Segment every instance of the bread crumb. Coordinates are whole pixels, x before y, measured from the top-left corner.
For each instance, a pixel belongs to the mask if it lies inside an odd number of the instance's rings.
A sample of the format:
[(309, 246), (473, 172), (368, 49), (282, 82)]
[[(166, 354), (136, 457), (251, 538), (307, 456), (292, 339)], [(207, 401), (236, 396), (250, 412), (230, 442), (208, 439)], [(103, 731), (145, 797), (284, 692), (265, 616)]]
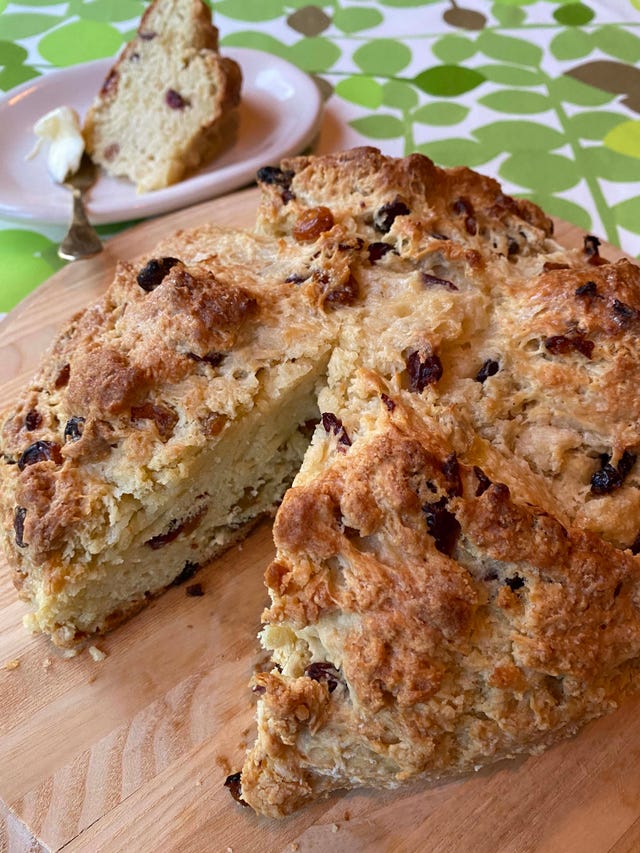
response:
[(16, 670), (20, 665), (20, 659), (11, 659), (13, 660), (6, 661), (2, 668), (9, 671)]
[(93, 645), (88, 648), (89, 653), (94, 661), (98, 662), (103, 660), (107, 657), (106, 653), (101, 650)]
[(42, 664), (43, 668), (48, 669), (52, 666), (52, 659), (48, 657), (46, 658), (45, 658)]
[(335, 822), (333, 825), (332, 823), (331, 829), (332, 833), (336, 833), (339, 831), (339, 827)]
[(291, 845), (291, 850), (294, 851), (298, 851), (300, 848), (300, 846), (298, 842), (292, 842)]

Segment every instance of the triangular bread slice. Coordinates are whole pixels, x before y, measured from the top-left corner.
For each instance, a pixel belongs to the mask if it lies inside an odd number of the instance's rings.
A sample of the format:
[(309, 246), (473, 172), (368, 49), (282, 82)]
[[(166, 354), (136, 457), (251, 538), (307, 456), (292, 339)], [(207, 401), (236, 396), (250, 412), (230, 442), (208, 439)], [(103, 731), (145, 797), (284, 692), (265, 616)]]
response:
[(243, 536), (257, 519), (274, 510), (299, 466), (308, 441), (307, 422), (317, 418), (316, 383), (323, 375), (336, 337), (335, 313), (321, 311), (308, 292), (286, 282), (314, 249), (274, 243), (248, 234), (206, 227), (163, 244), (153, 257), (119, 265), (114, 282), (100, 301), (77, 316), (44, 357), (41, 368), (4, 421), (2, 436), (2, 503), (4, 539), (21, 597), (33, 604), (28, 627), (50, 634), (57, 646), (76, 647), (86, 636), (112, 628), (169, 585), (187, 579), (204, 563)]
[(279, 818), (332, 791), (362, 786), (393, 788), (407, 781), (448, 779), (514, 755), (539, 752), (593, 718), (615, 709), (639, 685), (640, 619), (637, 603), (640, 575), (638, 559), (583, 528), (566, 527), (539, 504), (551, 504), (544, 488), (536, 505), (533, 483), (522, 485), (522, 470), (497, 453), (481, 453), (481, 443), (451, 439), (427, 407), (413, 405), (406, 391), (390, 389), (370, 374), (351, 381), (348, 398), (330, 414), (342, 423), (337, 435), (325, 412), (326, 429), (319, 429), (293, 488), (286, 495), (273, 527), (278, 554), (265, 575), (272, 599), (261, 641), (273, 654), (272, 669), (255, 677), (258, 734), (239, 778), (239, 796), (261, 814)]
[(170, 186), (211, 160), (233, 139), (242, 80), (241, 69), (236, 62), (218, 53), (218, 30), (212, 25), (210, 9), (200, 0), (154, 0), (142, 17), (136, 37), (127, 44), (103, 84), (84, 120), (83, 133), (87, 150), (92, 159), (112, 175), (126, 178), (135, 183), (138, 193)]

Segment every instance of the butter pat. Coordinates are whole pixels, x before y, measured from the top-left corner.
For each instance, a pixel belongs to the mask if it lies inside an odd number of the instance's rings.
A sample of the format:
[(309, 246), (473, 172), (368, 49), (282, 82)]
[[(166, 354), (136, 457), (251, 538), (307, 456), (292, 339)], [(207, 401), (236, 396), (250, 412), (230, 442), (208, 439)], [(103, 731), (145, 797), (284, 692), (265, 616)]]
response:
[(84, 141), (82, 136), (80, 120), (76, 111), (66, 106), (62, 106), (54, 109), (40, 118), (34, 125), (34, 132), (39, 139), (35, 147), (28, 156), (28, 160), (34, 157), (41, 149), (45, 142), (50, 142), (47, 165), (49, 173), (55, 182), (62, 183), (70, 175), (78, 170), (84, 149)]

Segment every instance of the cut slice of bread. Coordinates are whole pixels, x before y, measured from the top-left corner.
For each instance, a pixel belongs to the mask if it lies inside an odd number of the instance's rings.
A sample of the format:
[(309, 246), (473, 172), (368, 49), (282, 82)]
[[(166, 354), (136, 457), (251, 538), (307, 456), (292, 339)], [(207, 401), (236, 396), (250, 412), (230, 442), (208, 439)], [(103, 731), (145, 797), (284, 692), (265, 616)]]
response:
[(196, 569), (246, 533), (250, 525), (275, 509), (300, 464), (308, 440), (306, 423), (317, 418), (316, 383), (324, 373), (335, 336), (335, 320), (324, 316), (302, 291), (285, 281), (312, 250), (273, 244), (247, 234), (205, 228), (159, 247), (160, 254), (135, 265), (120, 264), (113, 283), (102, 300), (77, 317), (56, 342), (14, 412), (4, 423), (2, 443), (5, 463), (2, 481), (5, 529), (21, 596), (35, 606), (28, 626), (49, 634), (57, 645), (71, 648), (87, 636), (113, 627), (169, 585), (195, 573)]
[(212, 24), (210, 10), (201, 0), (155, 0), (142, 17), (136, 37), (128, 43), (106, 78), (100, 92), (85, 117), (83, 131), (86, 147), (93, 160), (114, 176), (123, 177), (135, 183), (138, 192), (146, 192), (174, 184), (214, 158), (234, 137), (242, 78), (239, 64), (218, 54), (218, 31)]

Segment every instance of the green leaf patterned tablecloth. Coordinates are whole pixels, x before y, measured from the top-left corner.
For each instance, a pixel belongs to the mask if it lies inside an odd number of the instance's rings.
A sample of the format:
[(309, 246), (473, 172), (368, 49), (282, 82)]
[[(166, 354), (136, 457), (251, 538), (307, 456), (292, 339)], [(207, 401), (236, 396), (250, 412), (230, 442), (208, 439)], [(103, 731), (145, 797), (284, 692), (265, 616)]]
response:
[[(499, 178), (509, 192), (533, 199), (548, 211), (598, 235), (636, 255), (640, 255), (640, 0), (587, 0), (580, 2), (549, 0), (381, 0), (377, 3), (347, 0), (313, 4), (299, 0), (215, 0), (211, 3), (223, 46), (251, 47), (285, 58), (315, 77), (326, 99), (324, 124), (314, 149), (320, 153), (370, 143), (395, 156), (421, 151), (443, 166), (464, 164)], [(146, 4), (137, 0), (71, 0), (54, 5), (38, 0), (0, 1), (0, 90), (5, 91), (51, 70), (114, 55), (132, 35)], [(55, 251), (64, 228), (0, 220), (0, 311), (7, 311), (63, 264)], [(107, 237), (119, 229), (117, 224), (99, 229)]]

